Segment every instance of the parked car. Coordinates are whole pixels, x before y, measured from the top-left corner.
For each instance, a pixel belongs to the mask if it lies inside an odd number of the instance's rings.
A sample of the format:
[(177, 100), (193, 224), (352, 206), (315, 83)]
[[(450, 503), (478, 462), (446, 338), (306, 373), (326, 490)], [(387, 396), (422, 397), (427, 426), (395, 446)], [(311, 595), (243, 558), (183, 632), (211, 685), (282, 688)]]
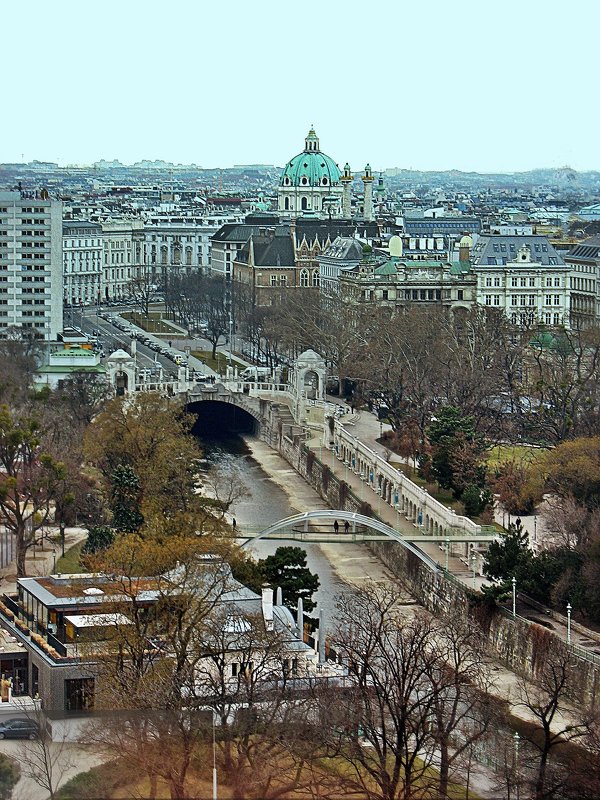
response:
[(0, 739), (17, 738), (36, 739), (39, 734), (39, 726), (35, 721), (27, 719), (13, 718), (0, 723)]

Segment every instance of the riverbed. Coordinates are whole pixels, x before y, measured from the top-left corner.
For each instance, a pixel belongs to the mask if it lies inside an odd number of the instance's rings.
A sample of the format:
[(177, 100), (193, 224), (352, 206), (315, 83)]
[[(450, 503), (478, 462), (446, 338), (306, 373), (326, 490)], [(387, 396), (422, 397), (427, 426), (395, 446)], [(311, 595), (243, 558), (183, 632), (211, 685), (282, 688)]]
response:
[[(253, 436), (233, 436), (203, 441), (207, 459), (214, 468), (236, 473), (247, 492), (246, 496), (236, 501), (231, 510), (240, 532), (247, 528), (254, 530), (263, 528), (293, 514), (330, 508), (279, 454)], [(361, 585), (368, 581), (394, 581), (380, 561), (371, 554), (365, 545), (345, 543), (345, 545), (302, 543), (302, 548), (306, 551), (308, 567), (319, 576), (320, 586), (314, 596), (319, 608), (325, 612), (326, 620), (335, 617), (336, 596), (351, 590), (352, 585)], [(295, 540), (267, 540), (249, 543), (248, 548), (258, 559), (273, 554), (279, 546), (299, 546)]]

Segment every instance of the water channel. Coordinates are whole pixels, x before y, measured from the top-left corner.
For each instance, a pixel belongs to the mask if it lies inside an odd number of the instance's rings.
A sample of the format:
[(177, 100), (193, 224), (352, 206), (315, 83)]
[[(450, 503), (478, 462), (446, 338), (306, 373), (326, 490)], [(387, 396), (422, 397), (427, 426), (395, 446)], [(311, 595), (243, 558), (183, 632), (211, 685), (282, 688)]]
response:
[[(225, 435), (219, 431), (215, 436), (205, 430), (198, 436), (210, 468), (230, 474), (235, 473), (248, 494), (235, 502), (232, 512), (236, 519), (238, 531), (243, 532), (244, 528), (259, 529), (296, 513), (327, 507), (314, 490), (274, 451), (251, 435)], [(314, 596), (318, 610), (323, 609), (327, 620), (332, 620), (335, 615), (335, 598), (342, 592), (350, 591), (352, 587), (344, 578), (356, 582), (370, 578), (379, 579), (385, 577), (383, 567), (362, 544), (344, 546), (309, 543), (301, 543), (302, 548), (306, 551), (308, 567), (319, 576), (320, 586)], [(259, 559), (274, 553), (279, 546), (299, 546), (298, 541), (266, 540), (250, 543), (247, 548)]]

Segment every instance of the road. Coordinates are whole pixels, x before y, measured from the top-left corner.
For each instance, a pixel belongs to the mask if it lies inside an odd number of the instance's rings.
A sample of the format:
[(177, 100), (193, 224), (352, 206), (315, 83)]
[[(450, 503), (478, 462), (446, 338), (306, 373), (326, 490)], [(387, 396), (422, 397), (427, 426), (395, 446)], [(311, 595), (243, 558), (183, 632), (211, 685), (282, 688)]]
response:
[[(122, 331), (110, 320), (104, 320), (96, 312), (96, 308), (85, 308), (81, 314), (77, 310), (75, 316), (75, 322), (82, 331), (91, 335), (94, 330), (98, 331), (98, 341), (107, 356), (119, 348), (130, 351), (131, 343), (131, 338), (126, 332)], [(149, 369), (156, 375), (161, 367), (165, 377), (177, 377), (178, 368), (169, 358), (154, 351), (137, 340), (136, 347), (138, 369)], [(130, 309), (123, 307), (104, 309), (100, 307), (97, 312), (110, 314), (115, 317)], [(147, 334), (150, 338), (154, 338), (165, 346), (169, 343), (164, 339)]]

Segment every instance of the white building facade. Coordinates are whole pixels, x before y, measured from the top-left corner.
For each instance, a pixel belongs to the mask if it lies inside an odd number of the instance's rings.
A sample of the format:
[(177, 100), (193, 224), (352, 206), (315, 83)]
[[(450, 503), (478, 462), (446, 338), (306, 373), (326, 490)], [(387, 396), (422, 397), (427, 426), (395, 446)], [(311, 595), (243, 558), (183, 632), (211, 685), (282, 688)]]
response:
[(0, 191), (0, 330), (13, 326), (30, 329), (46, 340), (55, 339), (62, 328), (63, 292), (62, 222), (62, 203), (49, 197), (47, 192), (29, 193), (14, 191)]
[(144, 223), (140, 220), (115, 219), (101, 223), (102, 229), (103, 253), (103, 277), (102, 300), (112, 300), (126, 298), (131, 292), (130, 287), (131, 281), (139, 276), (142, 265), (144, 230)]
[(525, 326), (541, 323), (549, 326), (570, 328), (571, 316), (571, 297), (570, 278), (571, 268), (563, 263), (557, 264), (544, 264), (532, 259), (532, 254), (529, 246), (523, 245), (517, 250), (515, 259), (503, 263), (475, 265), (473, 271), (477, 278), (477, 288), (476, 303), (503, 311), (512, 323)]
[(98, 223), (80, 221), (63, 221), (63, 257), (64, 273), (63, 296), (64, 302), (74, 305), (87, 305), (96, 303), (102, 298), (103, 267), (103, 249), (102, 226)]

